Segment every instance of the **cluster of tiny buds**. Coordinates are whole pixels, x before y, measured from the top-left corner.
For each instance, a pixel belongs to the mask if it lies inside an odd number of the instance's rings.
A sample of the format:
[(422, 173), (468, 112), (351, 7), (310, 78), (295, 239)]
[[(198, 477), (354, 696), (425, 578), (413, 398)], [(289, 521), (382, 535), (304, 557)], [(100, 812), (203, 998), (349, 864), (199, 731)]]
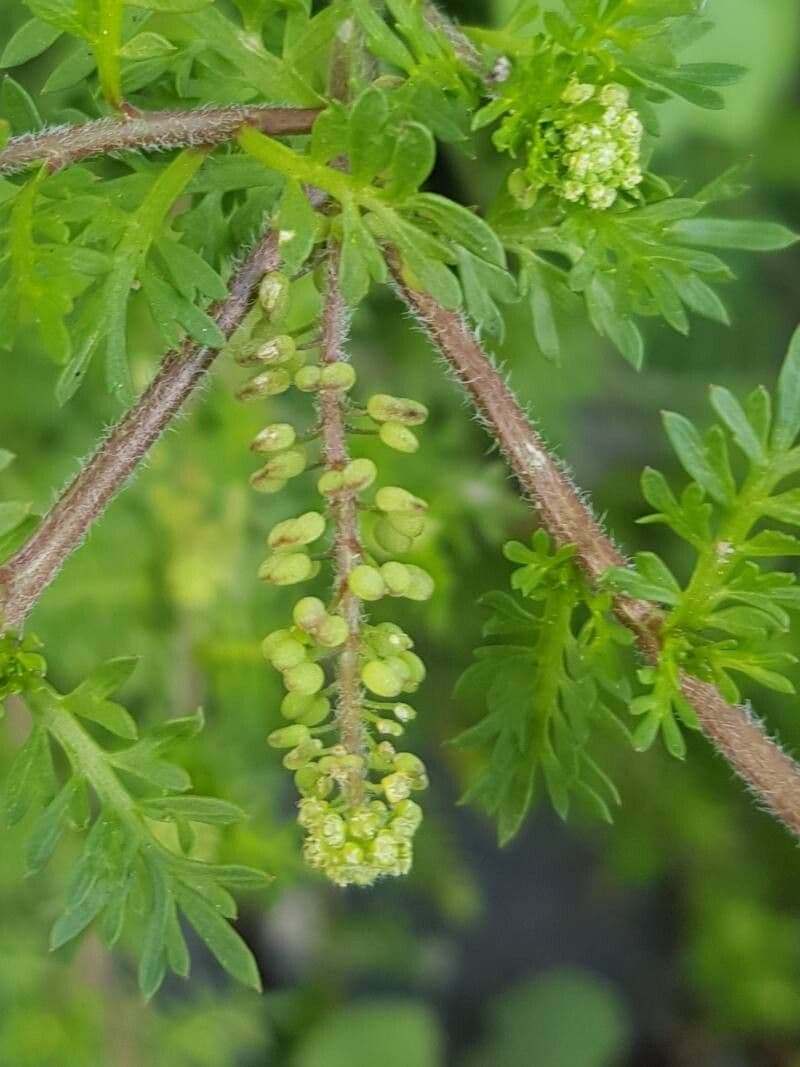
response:
[(641, 153), (643, 127), (637, 112), (629, 106), (629, 93), (626, 87), (617, 83), (597, 85), (573, 78), (561, 95), (560, 105), (545, 112), (538, 122), (526, 166), (513, 174), (512, 185), (523, 199), (532, 190), (550, 186), (566, 201), (584, 204), (594, 210), (606, 210), (615, 203), (621, 191), (632, 191), (642, 182)]
[[(268, 634), (261, 647), (265, 658), (282, 676), (285, 690), (280, 712), (289, 723), (269, 735), (270, 746), (287, 750), (282, 762), (293, 773), (301, 799), (299, 820), (306, 833), (305, 854), (308, 863), (339, 885), (373, 883), (379, 876), (407, 874), (412, 861), (412, 839), (421, 819), (421, 810), (409, 797), (427, 785), (425, 766), (414, 754), (396, 751), (395, 744), (417, 712), (401, 698), (414, 692), (425, 678), (425, 666), (414, 652), (412, 638), (391, 621), (372, 626), (362, 619), (353, 635), (342, 604), (347, 595), (362, 603), (395, 597), (424, 602), (434, 593), (433, 579), (421, 567), (392, 558), (382, 561), (361, 548), (346, 574), (337, 576), (337, 589), (330, 605), (311, 595), (295, 602), (291, 625)], [(344, 499), (355, 501), (359, 511), (369, 515), (377, 553), (392, 557), (408, 552), (425, 531), (427, 503), (399, 486), (383, 486), (363, 497), (375, 484), (379, 470), (371, 459), (355, 458), (338, 468), (325, 464), (315, 484), (327, 507), (278, 522), (267, 535), (269, 554), (258, 570), (260, 579), (274, 586), (289, 586), (315, 578), (336, 539), (335, 514)], [(267, 331), (234, 350), (240, 366), (259, 366), (259, 373), (236, 394), (244, 400), (275, 396), (293, 386), (305, 393), (332, 391), (340, 398), (342, 414), (395, 450), (412, 453), (420, 446), (414, 430), (427, 419), (427, 408), (411, 399), (375, 394), (362, 409), (348, 399), (357, 377), (350, 363), (305, 362), (305, 354), (315, 348), (276, 331), (286, 314), (289, 284), (280, 274), (268, 274), (260, 287), (260, 310), (266, 321), (251, 332)], [(302, 436), (288, 423), (274, 423), (259, 432), (251, 448), (268, 459), (249, 479), (255, 491), (274, 494), (309, 467), (307, 448), (320, 435), (321, 427)], [(360, 685), (361, 751), (348, 751), (341, 742), (336, 708), (338, 690), (337, 657), (354, 648)], [(359, 784), (356, 798), (351, 787), (354, 778)], [(323, 550), (311, 555), (319, 542)]]

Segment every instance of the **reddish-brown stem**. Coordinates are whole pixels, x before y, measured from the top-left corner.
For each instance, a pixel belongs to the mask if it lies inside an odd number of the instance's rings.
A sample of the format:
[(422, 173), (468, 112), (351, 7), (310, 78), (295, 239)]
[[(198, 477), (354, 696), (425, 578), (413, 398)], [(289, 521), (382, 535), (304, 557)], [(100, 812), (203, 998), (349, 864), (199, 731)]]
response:
[[(335, 597), (348, 628), (348, 638), (338, 657), (337, 672), (338, 692), (337, 721), (341, 743), (349, 754), (362, 756), (364, 746), (361, 686), (359, 676), (359, 662), (362, 646), (361, 623), (361, 602), (349, 588), (348, 579), (353, 568), (362, 562), (363, 554), (360, 536), (357, 494), (355, 490), (344, 490), (329, 496), (329, 508), (334, 527)], [(343, 348), (347, 330), (347, 311), (339, 285), (340, 252), (337, 246), (332, 246), (328, 253), (326, 290), (322, 324), (323, 330), (321, 350), (323, 364), (332, 364), (346, 360)], [(321, 389), (319, 399), (324, 464), (327, 470), (341, 471), (349, 462), (345, 423), (344, 394), (337, 389)], [(346, 787), (348, 802), (355, 807), (363, 802), (364, 776), (355, 769), (349, 773)]]
[(102, 119), (79, 125), (57, 127), (12, 138), (0, 153), (0, 174), (8, 175), (38, 164), (45, 164), (54, 171), (88, 158), (126, 150), (163, 150), (192, 146), (214, 146), (233, 139), (244, 125), (248, 125), (273, 136), (308, 133), (319, 113), (317, 109), (301, 109), (234, 105), (229, 107), (155, 111), (124, 119)]
[[(166, 356), (157, 374), (138, 400), (103, 440), (93, 455), (67, 487), (26, 544), (0, 568), (2, 624), (11, 629), (19, 629), (39, 597), (56, 575), (66, 559), (82, 542), (86, 534), (137, 467), (195, 389), (218, 354), (218, 350), (188, 340)], [(210, 313), (225, 337), (229, 337), (243, 320), (263, 275), (281, 264), (276, 236), (268, 232), (262, 238), (233, 277), (228, 296), (210, 309)]]
[[(407, 286), (398, 260), (392, 263), (396, 285), (404, 301), (425, 328), (428, 336), (445, 358), (503, 452), (524, 491), (534, 505), (544, 525), (559, 545), (574, 544), (581, 567), (594, 582), (610, 567), (625, 563), (563, 470), (548, 450), (514, 395), (459, 314), (445, 309), (429, 296)], [(743, 707), (728, 704), (714, 686), (686, 674), (681, 677), (682, 691), (696, 711), (703, 731), (764, 805), (796, 836), (800, 838), (800, 768), (766, 733), (762, 725)], [(660, 614), (651, 604), (621, 597), (616, 601), (616, 612), (622, 622), (633, 632), (645, 657), (652, 663), (659, 655)]]

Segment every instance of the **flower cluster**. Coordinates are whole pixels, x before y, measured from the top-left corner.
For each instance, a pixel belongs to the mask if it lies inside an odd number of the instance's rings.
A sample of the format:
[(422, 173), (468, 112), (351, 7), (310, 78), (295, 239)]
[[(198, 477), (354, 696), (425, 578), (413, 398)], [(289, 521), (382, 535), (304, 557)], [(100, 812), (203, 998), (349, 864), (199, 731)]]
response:
[[(21, 636), (12, 631), (6, 631), (0, 638), (0, 703), (12, 694), (28, 692), (39, 687), (46, 672), (47, 664), (40, 651), (42, 646), (39, 640), (33, 635)], [(0, 630), (3, 621), (0, 617)]]
[[(551, 188), (566, 201), (584, 204), (594, 210), (606, 210), (615, 203), (621, 191), (632, 191), (642, 182), (641, 147), (643, 128), (637, 112), (629, 106), (629, 92), (624, 86), (616, 83), (593, 85), (573, 78), (561, 95), (560, 103), (543, 111), (534, 126), (527, 129), (524, 150), (527, 156), (526, 164), (512, 174), (510, 181), (512, 191), (521, 200), (530, 204), (541, 188)], [(503, 147), (509, 131), (500, 127), (498, 142)], [(518, 128), (519, 116), (505, 120)]]
[[(289, 335), (276, 333), (284, 316), (286, 287), (280, 275), (268, 275), (261, 286), (261, 322), (251, 323), (250, 338), (234, 350), (238, 363), (259, 370), (236, 394), (243, 400), (274, 396), (291, 388), (317, 395), (318, 425), (301, 435), (288, 423), (271, 423), (256, 436), (251, 448), (267, 460), (249, 479), (258, 492), (275, 493), (310, 466), (324, 467), (315, 484), (323, 506), (276, 524), (267, 536), (268, 555), (258, 570), (261, 580), (280, 587), (312, 580), (327, 560), (333, 560), (333, 594), (329, 603), (315, 596), (304, 596), (294, 604), (291, 625), (268, 634), (262, 646), (265, 659), (281, 673), (286, 691), (280, 710), (288, 724), (270, 733), (269, 745), (284, 750), (283, 765), (293, 772), (300, 797), (299, 820), (306, 832), (306, 861), (339, 885), (369, 885), (382, 875), (405, 875), (412, 863), (412, 840), (423, 813), (409, 796), (427, 785), (425, 766), (414, 754), (397, 750), (396, 743), (417, 712), (400, 698), (415, 691), (425, 678), (425, 666), (414, 652), (412, 639), (395, 623), (369, 624), (362, 616), (362, 605), (394, 596), (422, 602), (433, 594), (433, 581), (423, 568), (393, 558), (409, 551), (425, 530), (427, 503), (397, 485), (374, 488), (379, 470), (370, 458), (350, 458), (344, 444), (348, 430), (374, 434), (386, 445), (401, 452), (415, 452), (420, 444), (414, 431), (428, 416), (424, 406), (412, 400), (377, 393), (361, 408), (349, 398), (357, 376), (349, 363), (308, 356), (319, 349), (319, 339), (306, 344)], [(362, 543), (361, 514), (369, 512), (376, 557)], [(331, 418), (341, 447), (330, 448)], [(321, 464), (308, 454), (321, 444)]]

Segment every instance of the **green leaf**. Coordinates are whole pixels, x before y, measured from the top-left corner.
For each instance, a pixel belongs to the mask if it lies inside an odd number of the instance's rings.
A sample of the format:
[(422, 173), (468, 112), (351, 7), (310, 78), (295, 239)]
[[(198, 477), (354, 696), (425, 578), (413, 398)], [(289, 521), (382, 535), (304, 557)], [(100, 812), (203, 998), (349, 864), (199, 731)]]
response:
[(19, 527), (29, 514), (30, 508), (30, 504), (26, 502), (10, 501), (0, 502), (0, 537), (4, 537)]
[(800, 540), (788, 534), (776, 531), (762, 531), (739, 546), (739, 550), (743, 555), (759, 557), (789, 557), (800, 556)]
[(766, 464), (767, 458), (762, 443), (738, 401), (729, 390), (722, 387), (713, 386), (710, 391), (711, 403), (714, 409), (730, 431), (736, 443), (753, 464), (760, 466)]
[(404, 210), (411, 211), (432, 221), (436, 226), (440, 234), (463, 246), (480, 258), (499, 267), (505, 267), (505, 253), (501, 242), (493, 230), (486, 222), (473, 212), (452, 200), (434, 193), (420, 193), (408, 200), (404, 206)]
[(140, 803), (140, 810), (149, 818), (159, 821), (168, 821), (179, 818), (211, 825), (229, 825), (242, 821), (245, 817), (244, 811), (236, 805), (213, 797), (191, 796), (179, 796), (177, 797), (157, 798), (145, 800)]
[(288, 179), (277, 213), (276, 224), (284, 271), (291, 276), (304, 264), (314, 247), (316, 232), (316, 215), (299, 182)]
[(402, 202), (415, 193), (428, 177), (434, 165), (436, 156), (436, 147), (434, 139), (427, 127), (417, 122), (407, 122), (401, 128), (395, 144), (390, 166), (391, 177), (386, 187), (386, 193), (394, 201)]
[(358, 96), (352, 106), (348, 134), (348, 148), (351, 173), (356, 180), (363, 183), (369, 182), (389, 164), (394, 146), (393, 138), (387, 129), (389, 110), (386, 94), (373, 87), (369, 87)]
[(600, 334), (608, 338), (635, 369), (641, 369), (644, 353), (643, 339), (640, 332), (630, 316), (621, 313), (616, 309), (611, 288), (601, 276), (596, 274), (592, 279), (585, 293), (588, 312), (593, 325)]
[(78, 780), (72, 777), (45, 809), (35, 825), (30, 837), (27, 850), (27, 865), (29, 874), (36, 873), (44, 867), (51, 857), (65, 828), (66, 821), (71, 815), (71, 810), (78, 787)]
[(179, 886), (177, 894), (180, 907), (190, 924), (218, 961), (232, 976), (258, 992), (261, 992), (261, 980), (255, 960), (248, 947), (235, 931), (201, 895), (186, 886)]
[(163, 980), (165, 972), (165, 946), (169, 921), (173, 907), (171, 890), (165, 873), (158, 860), (150, 859), (146, 864), (149, 893), (147, 924), (143, 941), (138, 973), (138, 985), (145, 999), (150, 999), (158, 990)]
[(11, 37), (0, 56), (0, 68), (12, 68), (23, 64), (40, 55), (53, 45), (60, 36), (62, 31), (56, 27), (47, 24), (37, 18), (33, 18), (21, 26)]
[(410, 74), (415, 64), (412, 56), (405, 46), (378, 15), (368, 0), (353, 0), (353, 11), (366, 36), (368, 47), (371, 52)]
[(27, 740), (14, 759), (6, 776), (2, 797), (2, 806), (7, 824), (12, 827), (24, 817), (32, 803), (49, 794), (52, 787), (53, 772), (47, 732), (40, 726), (35, 724)]
[(14, 133), (21, 134), (41, 129), (43, 122), (30, 94), (17, 82), (9, 76), (6, 75), (0, 88), (0, 114), (8, 120)]
[(778, 450), (789, 450), (800, 432), (800, 326), (793, 335), (779, 376), (777, 390), (777, 406), (772, 438), (772, 446)]
[(680, 462), (692, 478), (717, 502), (724, 505), (730, 502), (729, 491), (709, 461), (707, 450), (698, 432), (691, 422), (683, 416), (672, 412), (663, 412), (663, 420), (667, 434)]
[(671, 235), (677, 240), (688, 244), (730, 249), (740, 249), (752, 251), (772, 251), (786, 248), (797, 242), (800, 238), (786, 227), (781, 224), (753, 221), (716, 219), (712, 218), (696, 218), (676, 222), (670, 229)]

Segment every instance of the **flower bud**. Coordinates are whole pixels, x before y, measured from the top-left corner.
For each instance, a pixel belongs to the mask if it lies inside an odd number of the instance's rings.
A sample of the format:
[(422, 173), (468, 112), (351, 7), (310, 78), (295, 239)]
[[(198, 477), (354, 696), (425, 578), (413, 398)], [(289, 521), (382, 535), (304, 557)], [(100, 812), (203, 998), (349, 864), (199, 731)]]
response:
[(425, 512), (427, 508), (427, 503), (404, 489), (397, 487), (383, 487), (376, 492), (375, 503), (379, 510), (389, 513), (394, 512)]
[(278, 586), (285, 586), (299, 583), (312, 577), (316, 569), (315, 563), (304, 553), (293, 553), (270, 556), (262, 563), (258, 571), (258, 577), (262, 580)]
[(392, 805), (397, 804), (410, 796), (411, 790), (411, 783), (409, 779), (405, 774), (399, 773), (394, 773), (383, 778), (380, 783), (384, 791), (387, 801)]
[(268, 453), (282, 451), (292, 446), (296, 439), (296, 433), (293, 427), (287, 423), (277, 423), (266, 427), (256, 436), (251, 445), (251, 450), (257, 453)]
[(342, 487), (348, 491), (359, 492), (372, 484), (377, 476), (377, 467), (371, 459), (361, 458), (350, 461), (342, 472)]
[(365, 686), (378, 696), (392, 698), (398, 695), (402, 690), (402, 682), (395, 671), (385, 661), (377, 660), (369, 660), (361, 670), (361, 679)]
[(386, 589), (390, 596), (401, 596), (405, 595), (411, 584), (411, 576), (408, 569), (404, 564), (395, 561), (391, 561), (384, 564), (380, 569), (380, 573), (386, 585)]
[(376, 568), (365, 564), (355, 566), (348, 576), (348, 585), (350, 589), (359, 599), (367, 601), (376, 601), (386, 594), (385, 583), (380, 571)]
[(322, 646), (328, 648), (335, 648), (345, 643), (349, 635), (348, 627), (345, 619), (338, 615), (330, 615), (321, 623), (316, 631), (316, 635), (317, 639)]
[(307, 657), (307, 647), (294, 638), (287, 638), (272, 648), (268, 659), (277, 670), (283, 671), (305, 661)]
[(335, 362), (322, 368), (320, 384), (321, 388), (346, 391), (352, 388), (356, 380), (356, 372), (351, 364), (343, 362)]
[(403, 453), (413, 454), (419, 450), (419, 440), (411, 430), (399, 422), (392, 421), (381, 424), (379, 434), (380, 440), (388, 447)]
[(375, 724), (377, 732), (382, 735), (399, 737), (403, 735), (404, 731), (401, 724), (392, 720), (384, 719), (378, 719)]
[(367, 412), (375, 422), (393, 422), (405, 425), (419, 425), (425, 422), (428, 416), (428, 409), (423, 405), (413, 400), (404, 398), (398, 398), (384, 394), (377, 394), (369, 398), (367, 405)]
[(274, 365), (286, 364), (296, 355), (296, 344), (293, 337), (289, 335), (282, 335), (264, 342), (254, 347), (245, 348), (236, 356), (236, 361), (240, 366)]
[(435, 586), (433, 580), (429, 574), (421, 568), (413, 565), (407, 565), (410, 579), (409, 585), (404, 595), (406, 598), (417, 601), (425, 601), (431, 598), (435, 590)]
[(284, 683), (288, 691), (308, 695), (314, 695), (322, 689), (325, 679), (324, 672), (318, 663), (307, 662), (298, 665), (284, 672)]
[(282, 727), (272, 732), (268, 737), (268, 743), (271, 747), (278, 748), (293, 748), (311, 739), (308, 727), (300, 724), (293, 724), (293, 725)]
[(384, 551), (392, 555), (401, 555), (410, 551), (413, 546), (412, 538), (398, 532), (385, 517), (377, 520), (373, 528), (373, 535), (378, 546)]
[(325, 606), (319, 598), (313, 597), (304, 597), (295, 604), (293, 611), (293, 618), (296, 625), (306, 632), (313, 633), (327, 617)]
[(262, 372), (251, 379), (237, 391), (236, 396), (240, 401), (245, 401), (264, 398), (279, 395), (288, 390), (291, 384), (291, 377), (285, 369), (279, 367)]
[(393, 712), (398, 721), (405, 724), (412, 721), (417, 718), (417, 713), (415, 709), (406, 703), (400, 703), (394, 705)]
[(300, 390), (306, 392), (312, 392), (318, 389), (320, 386), (322, 375), (322, 370), (318, 364), (310, 364), (299, 369), (294, 376), (294, 385)]
[(303, 545), (309, 544), (319, 539), (325, 531), (326, 525), (325, 518), (320, 513), (311, 511), (293, 519), (286, 520), (275, 525), (268, 535), (268, 545), (274, 551), (281, 551)]
[(338, 470), (327, 470), (318, 478), (317, 487), (319, 493), (326, 496), (338, 494), (342, 489), (342, 472)]
[(258, 296), (261, 306), (271, 321), (276, 322), (283, 318), (288, 308), (290, 283), (288, 278), (280, 272), (274, 271), (266, 274), (260, 283)]

